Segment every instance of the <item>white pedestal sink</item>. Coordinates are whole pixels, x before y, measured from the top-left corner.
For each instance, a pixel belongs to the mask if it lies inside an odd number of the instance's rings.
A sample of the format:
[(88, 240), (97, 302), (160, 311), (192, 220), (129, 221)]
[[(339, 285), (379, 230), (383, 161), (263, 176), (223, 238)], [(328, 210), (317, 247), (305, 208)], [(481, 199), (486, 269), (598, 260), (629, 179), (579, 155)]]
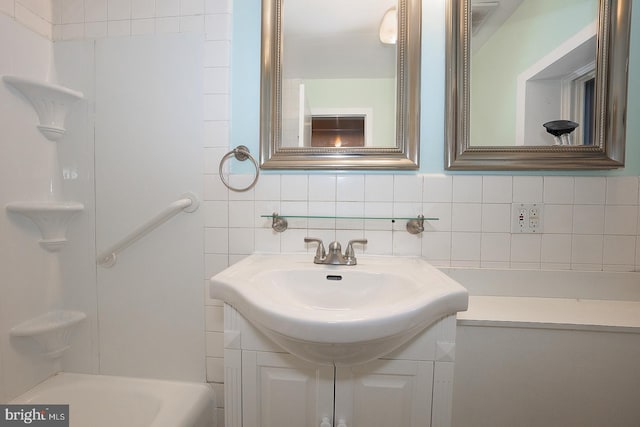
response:
[(466, 289), (422, 259), (407, 257), (377, 257), (359, 256), (357, 266), (316, 265), (309, 254), (253, 254), (213, 277), (210, 282), (210, 295), (231, 305), (270, 339), (290, 353), (310, 362), (327, 365), (346, 366), (361, 364), (381, 357), (393, 351), (442, 318), (467, 309), (468, 294)]

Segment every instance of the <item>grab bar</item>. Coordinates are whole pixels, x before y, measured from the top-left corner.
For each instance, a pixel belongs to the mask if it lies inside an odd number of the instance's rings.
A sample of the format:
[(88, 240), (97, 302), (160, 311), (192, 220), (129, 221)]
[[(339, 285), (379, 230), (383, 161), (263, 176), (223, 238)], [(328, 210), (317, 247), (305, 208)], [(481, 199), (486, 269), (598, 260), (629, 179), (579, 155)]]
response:
[(97, 264), (106, 267), (111, 267), (116, 264), (118, 254), (156, 228), (170, 219), (181, 211), (189, 213), (193, 212), (198, 209), (199, 201), (196, 195), (192, 193), (186, 193), (178, 200), (172, 203), (158, 214), (147, 222), (134, 230), (126, 237), (103, 252), (97, 258)]

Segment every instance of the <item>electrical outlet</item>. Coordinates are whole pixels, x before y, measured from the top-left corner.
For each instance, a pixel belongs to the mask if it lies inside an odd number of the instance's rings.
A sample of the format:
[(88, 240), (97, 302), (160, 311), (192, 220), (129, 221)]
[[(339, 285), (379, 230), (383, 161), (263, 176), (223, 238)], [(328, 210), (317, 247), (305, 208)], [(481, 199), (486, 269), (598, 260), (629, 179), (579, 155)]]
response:
[(530, 204), (518, 203), (516, 204), (512, 204), (512, 233), (542, 233), (543, 229), (542, 226), (543, 208), (543, 204)]

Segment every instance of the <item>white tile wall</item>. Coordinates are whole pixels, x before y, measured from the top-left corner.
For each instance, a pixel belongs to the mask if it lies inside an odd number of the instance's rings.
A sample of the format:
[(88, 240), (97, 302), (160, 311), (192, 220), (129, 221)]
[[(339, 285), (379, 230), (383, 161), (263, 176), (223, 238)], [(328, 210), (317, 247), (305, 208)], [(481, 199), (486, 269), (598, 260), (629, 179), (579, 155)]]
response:
[(49, 39), (52, 39), (53, 8), (53, 4), (52, 0), (0, 0), (0, 13), (7, 15), (31, 30)]
[[(456, 265), (474, 265), (484, 267), (500, 265), (507, 268), (602, 269), (633, 270), (640, 267), (636, 261), (636, 245), (639, 225), (638, 177), (447, 176), (439, 175), (293, 175), (263, 174), (260, 195), (269, 192), (274, 199), (268, 204), (254, 205), (258, 192), (243, 193), (244, 200), (229, 202), (228, 215), (232, 218), (232, 229), (241, 229), (250, 242), (249, 236), (263, 248), (312, 252), (314, 248), (305, 246), (302, 240), (305, 236), (319, 233), (343, 241), (352, 235), (364, 235), (370, 242), (363, 253), (420, 255), (441, 266)], [(426, 231), (418, 241), (408, 238), (402, 220), (392, 224), (388, 221), (337, 220), (335, 225), (309, 220), (290, 220), (290, 229), (281, 234), (270, 231), (270, 220), (255, 220), (260, 215), (270, 215), (279, 205), (281, 214), (311, 215), (382, 216), (410, 216), (420, 214), (440, 219), (426, 224)], [(544, 233), (537, 235), (511, 234), (511, 202), (544, 202)], [(248, 242), (233, 244), (240, 249), (230, 253), (241, 255), (255, 251)], [(226, 200), (235, 196), (216, 184), (215, 199)], [(381, 198), (368, 188), (376, 188), (392, 196), (383, 200), (370, 202)], [(220, 218), (224, 219), (227, 213), (222, 212)], [(253, 214), (246, 214), (254, 206)], [(279, 190), (283, 195), (277, 200)], [(581, 203), (572, 203), (574, 198)]]

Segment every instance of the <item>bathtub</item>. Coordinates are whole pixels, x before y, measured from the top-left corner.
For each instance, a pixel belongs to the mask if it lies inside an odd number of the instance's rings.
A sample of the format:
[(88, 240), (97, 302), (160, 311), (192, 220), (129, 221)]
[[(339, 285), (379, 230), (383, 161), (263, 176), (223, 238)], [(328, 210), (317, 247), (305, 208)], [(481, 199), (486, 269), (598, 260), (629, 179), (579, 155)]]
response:
[(211, 427), (213, 423), (213, 397), (212, 390), (204, 384), (96, 375), (59, 373), (36, 386), (10, 403), (19, 404), (69, 404), (70, 427)]
[(474, 269), (442, 269), (470, 291), (469, 310), (458, 314), (453, 402), (453, 427), (604, 427), (640, 427), (640, 273), (565, 271), (529, 271)]

